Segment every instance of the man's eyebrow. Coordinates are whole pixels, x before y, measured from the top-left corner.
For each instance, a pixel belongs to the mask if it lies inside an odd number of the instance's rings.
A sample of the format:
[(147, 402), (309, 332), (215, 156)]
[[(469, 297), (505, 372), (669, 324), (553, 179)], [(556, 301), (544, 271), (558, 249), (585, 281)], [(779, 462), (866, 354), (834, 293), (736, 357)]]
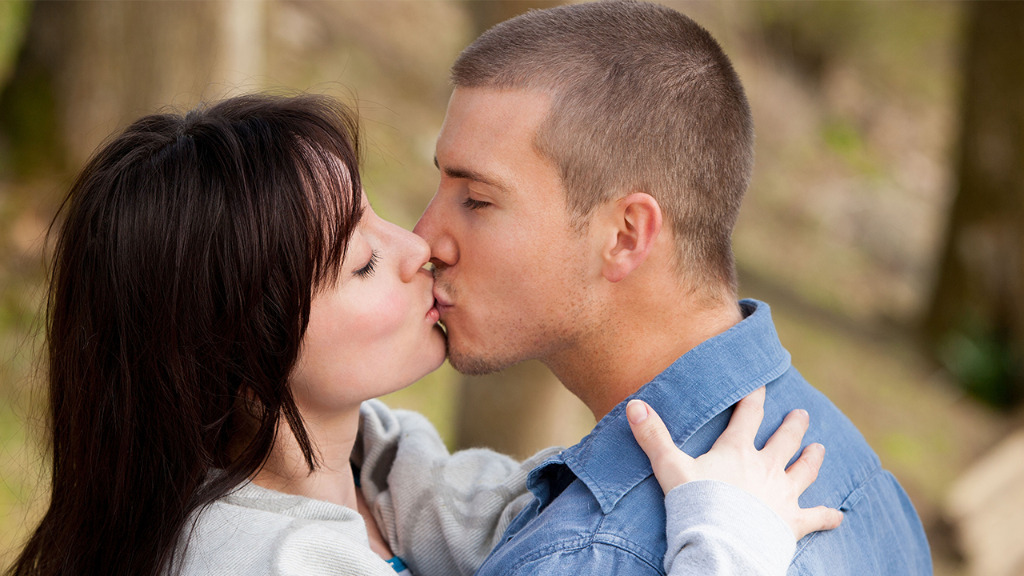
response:
[[(483, 184), (494, 187), (500, 190), (507, 190), (508, 188), (503, 182), (470, 169), (453, 167), (445, 167), (442, 171), (447, 177), (458, 179), (464, 179), (482, 183)], [(435, 155), (434, 160), (434, 164), (440, 171), (441, 169)]]

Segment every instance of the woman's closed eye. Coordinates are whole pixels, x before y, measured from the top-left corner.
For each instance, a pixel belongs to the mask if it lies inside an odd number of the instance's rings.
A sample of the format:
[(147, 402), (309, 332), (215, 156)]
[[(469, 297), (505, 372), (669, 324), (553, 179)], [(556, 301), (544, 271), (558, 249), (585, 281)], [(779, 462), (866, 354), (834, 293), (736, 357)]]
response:
[(367, 278), (372, 276), (379, 260), (379, 255), (377, 251), (373, 250), (367, 263), (360, 268), (354, 271), (354, 275), (363, 278)]

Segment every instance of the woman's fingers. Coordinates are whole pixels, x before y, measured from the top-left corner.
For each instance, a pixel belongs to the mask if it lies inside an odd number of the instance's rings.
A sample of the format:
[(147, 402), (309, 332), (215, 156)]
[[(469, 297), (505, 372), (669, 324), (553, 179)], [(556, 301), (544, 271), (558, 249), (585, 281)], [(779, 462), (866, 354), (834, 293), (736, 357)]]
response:
[(626, 414), (635, 439), (651, 461), (651, 465), (660, 484), (666, 494), (674, 487), (691, 480), (688, 476), (686, 467), (693, 459), (677, 448), (663, 422), (656, 412), (641, 400), (631, 400), (626, 406)]
[(798, 540), (811, 533), (818, 531), (835, 529), (841, 524), (843, 517), (843, 513), (836, 509), (829, 508), (825, 506), (818, 506), (818, 507), (806, 509), (800, 509), (799, 514), (797, 518), (789, 522), (796, 538)]
[(800, 448), (804, 436), (809, 426), (809, 414), (803, 410), (793, 410), (785, 418), (783, 422), (767, 441), (762, 451), (765, 455), (784, 466), (790, 461)]
[[(786, 518), (797, 540), (813, 532), (836, 529), (841, 523), (843, 518), (843, 513), (839, 510), (822, 506), (806, 509), (799, 508), (792, 509), (792, 515)], [(786, 476), (796, 490), (797, 495), (802, 494), (814, 481), (817, 477), (824, 458), (825, 448), (822, 444), (812, 444), (806, 447), (798, 460), (786, 470)]]
[(825, 449), (823, 445), (815, 443), (807, 446), (797, 461), (787, 469), (786, 474), (793, 482), (795, 486), (801, 493), (807, 489), (816, 479), (824, 459)]
[(626, 408), (626, 413), (637, 442), (648, 456), (660, 485), (666, 494), (680, 484), (694, 480), (709, 479), (723, 481), (745, 490), (759, 499), (779, 515), (793, 531), (797, 540), (814, 531), (834, 529), (843, 520), (841, 511), (822, 506), (809, 509), (800, 509), (799, 498), (817, 478), (824, 456), (824, 447), (818, 443), (807, 446), (796, 461), (786, 469), (787, 463), (799, 449), (809, 425), (809, 415), (803, 410), (792, 411), (759, 451), (755, 448), (754, 439), (763, 419), (765, 392), (762, 388), (747, 396), (736, 405), (728, 426), (708, 453), (694, 459), (677, 448), (662, 420), (650, 406), (639, 400), (630, 401)]
[(765, 388), (761, 387), (747, 395), (736, 404), (728, 425), (716, 442), (716, 446), (721, 445), (729, 445), (739, 448), (752, 448), (754, 439), (761, 424), (764, 414)]

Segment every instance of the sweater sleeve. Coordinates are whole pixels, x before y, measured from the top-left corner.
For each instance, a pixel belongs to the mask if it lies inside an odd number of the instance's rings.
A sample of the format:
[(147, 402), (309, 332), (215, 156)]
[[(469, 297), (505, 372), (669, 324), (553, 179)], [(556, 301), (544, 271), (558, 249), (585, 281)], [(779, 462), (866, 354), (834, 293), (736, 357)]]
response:
[(796, 547), (795, 537), (785, 522), (766, 505), (751, 494), (723, 482), (704, 480), (684, 484), (670, 491), (665, 500), (667, 523), (667, 548), (664, 564), (668, 576), (785, 576)]
[(358, 535), (364, 539), (360, 542), (349, 533), (353, 530), (339, 530), (336, 526), (326, 523), (296, 521), (279, 535), (278, 539), (273, 545), (273, 557), (270, 576), (396, 576), (395, 569), (369, 549), (364, 532)]
[(371, 401), (363, 404), (359, 452), (352, 459), (359, 465), (362, 491), (384, 535), (395, 553), (403, 558), (416, 576), (472, 575), (499, 540), (510, 522), (533, 497), (526, 488), (527, 474), (558, 449), (546, 450), (523, 462), (483, 449), (469, 449), (450, 455), (433, 426), (418, 413), (389, 409), (381, 402)]

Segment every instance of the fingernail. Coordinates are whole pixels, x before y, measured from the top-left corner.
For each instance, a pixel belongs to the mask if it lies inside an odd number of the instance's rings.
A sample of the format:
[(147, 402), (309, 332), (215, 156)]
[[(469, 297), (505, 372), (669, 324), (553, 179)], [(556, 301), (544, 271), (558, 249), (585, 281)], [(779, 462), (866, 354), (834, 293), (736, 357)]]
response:
[(648, 411), (645, 403), (639, 400), (632, 400), (627, 404), (626, 411), (627, 418), (631, 424), (639, 424), (648, 418)]

